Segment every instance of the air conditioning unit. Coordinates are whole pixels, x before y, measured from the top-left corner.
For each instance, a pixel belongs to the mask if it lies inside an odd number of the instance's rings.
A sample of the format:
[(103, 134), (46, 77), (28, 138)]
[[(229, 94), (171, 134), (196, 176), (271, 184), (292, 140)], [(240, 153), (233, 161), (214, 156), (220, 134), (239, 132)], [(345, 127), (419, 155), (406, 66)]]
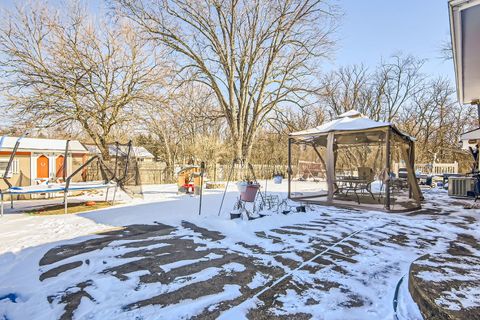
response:
[(475, 179), (471, 177), (449, 177), (448, 182), (448, 195), (454, 197), (467, 197), (467, 193), (470, 191), (474, 191), (474, 187)]

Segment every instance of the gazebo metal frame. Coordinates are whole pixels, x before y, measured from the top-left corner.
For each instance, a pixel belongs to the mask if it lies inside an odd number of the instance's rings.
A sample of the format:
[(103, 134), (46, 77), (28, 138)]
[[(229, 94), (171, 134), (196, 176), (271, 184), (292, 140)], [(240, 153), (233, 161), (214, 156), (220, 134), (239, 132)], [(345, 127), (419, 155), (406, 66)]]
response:
[[(352, 119), (361, 118), (370, 121), (368, 126), (364, 128), (358, 128), (354, 125), (350, 128), (344, 125), (338, 126), (338, 130), (334, 125), (329, 131), (312, 129), (299, 132), (291, 133), (288, 140), (288, 197), (293, 200), (309, 201), (309, 198), (318, 198), (318, 195), (310, 197), (292, 197), (292, 145), (297, 144), (304, 144), (312, 147), (319, 158), (325, 163), (326, 168), (326, 177), (328, 189), (326, 205), (335, 205), (334, 196), (336, 189), (335, 185), (336, 177), (336, 164), (337, 150), (343, 145), (358, 146), (379, 143), (378, 140), (369, 141), (369, 136), (380, 134), (384, 134), (384, 150), (386, 158), (384, 169), (387, 174), (385, 181), (385, 196), (384, 209), (387, 211), (408, 211), (420, 209), (421, 207), (420, 203), (423, 197), (416, 178), (414, 170), (415, 152), (414, 139), (398, 130), (393, 124), (385, 122), (375, 122), (358, 113), (354, 113)], [(407, 171), (407, 179), (409, 187), (409, 198), (413, 198), (419, 205), (415, 207), (401, 210), (393, 210), (391, 203), (391, 164), (392, 142), (394, 138), (396, 142), (400, 142), (400, 154), (404, 161)], [(323, 160), (317, 146), (326, 147), (326, 151), (325, 160)], [(321, 126), (328, 129), (329, 124)], [(353, 114), (349, 112), (349, 116), (344, 116), (348, 117)], [(310, 202), (319, 202), (313, 200)], [(355, 137), (354, 141), (351, 137)]]

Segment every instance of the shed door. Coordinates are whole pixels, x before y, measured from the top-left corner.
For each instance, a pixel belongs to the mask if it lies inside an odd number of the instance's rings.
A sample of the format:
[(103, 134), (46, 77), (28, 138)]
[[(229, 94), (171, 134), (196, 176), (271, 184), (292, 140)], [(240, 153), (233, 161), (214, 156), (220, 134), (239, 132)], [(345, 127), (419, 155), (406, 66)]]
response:
[(49, 158), (43, 155), (37, 158), (37, 178), (49, 178)]
[(64, 157), (65, 156), (61, 155), (56, 158), (56, 177), (59, 178), (63, 177), (64, 169)]

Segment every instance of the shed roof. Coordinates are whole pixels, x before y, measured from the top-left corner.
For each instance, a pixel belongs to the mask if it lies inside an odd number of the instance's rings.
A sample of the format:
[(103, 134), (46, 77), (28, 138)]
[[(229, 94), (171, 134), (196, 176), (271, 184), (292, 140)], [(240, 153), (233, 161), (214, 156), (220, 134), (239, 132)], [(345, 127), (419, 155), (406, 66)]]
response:
[(391, 127), (398, 134), (408, 139), (413, 141), (414, 139), (396, 128), (392, 123), (388, 122), (375, 121), (368, 118), (356, 110), (351, 110), (340, 115), (335, 119), (314, 128), (290, 133), (290, 137), (314, 137), (328, 134), (330, 132), (359, 131), (366, 131), (377, 128)]
[[(133, 146), (132, 149), (133, 154), (138, 158), (149, 158), (153, 159), (155, 158), (153, 154), (151, 153), (145, 148), (141, 146)], [(99, 149), (97, 146), (93, 145), (87, 145), (88, 150), (93, 153), (98, 154), (100, 153)], [(115, 145), (109, 145), (109, 152), (110, 156), (116, 156), (117, 152)], [(118, 152), (120, 155), (125, 156), (127, 151), (128, 146), (119, 146), (119, 148)]]
[[(24, 137), (23, 138), (8, 136), (0, 136), (0, 151), (12, 151), (17, 141), (21, 138), (20, 143), (18, 150), (38, 151), (65, 152), (66, 142), (68, 140), (56, 139), (34, 138)], [(88, 151), (83, 145), (83, 144), (76, 140), (71, 140), (69, 144), (69, 152), (88, 153)]]

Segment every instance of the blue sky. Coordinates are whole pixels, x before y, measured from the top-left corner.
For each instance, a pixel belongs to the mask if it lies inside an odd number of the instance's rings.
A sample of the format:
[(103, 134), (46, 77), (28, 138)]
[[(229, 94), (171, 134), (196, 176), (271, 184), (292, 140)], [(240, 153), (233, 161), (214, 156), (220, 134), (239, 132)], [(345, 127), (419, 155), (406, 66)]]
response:
[[(440, 60), (440, 47), (443, 42), (450, 39), (449, 29), (448, 0), (336, 0), (343, 9), (344, 13), (338, 34), (339, 39), (334, 65), (341, 65), (363, 63), (369, 67), (374, 67), (380, 60), (397, 52), (401, 52), (428, 59), (424, 69), (424, 73), (445, 76), (454, 79), (453, 62)], [(325, 66), (327, 70), (333, 66)]]
[[(449, 39), (448, 0), (331, 0), (338, 4), (344, 12), (337, 35), (338, 39), (336, 53), (331, 61), (324, 62), (324, 69), (329, 70), (337, 66), (361, 63), (373, 69), (382, 58), (386, 58), (395, 53), (401, 52), (423, 58), (428, 59), (424, 69), (424, 73), (446, 76), (454, 80), (453, 62), (440, 60), (440, 47), (442, 42)], [(86, 0), (92, 8), (105, 7), (105, 0)], [(11, 7), (15, 0), (0, 0), (0, 7)], [(61, 3), (66, 0), (49, 0), (53, 3)]]

